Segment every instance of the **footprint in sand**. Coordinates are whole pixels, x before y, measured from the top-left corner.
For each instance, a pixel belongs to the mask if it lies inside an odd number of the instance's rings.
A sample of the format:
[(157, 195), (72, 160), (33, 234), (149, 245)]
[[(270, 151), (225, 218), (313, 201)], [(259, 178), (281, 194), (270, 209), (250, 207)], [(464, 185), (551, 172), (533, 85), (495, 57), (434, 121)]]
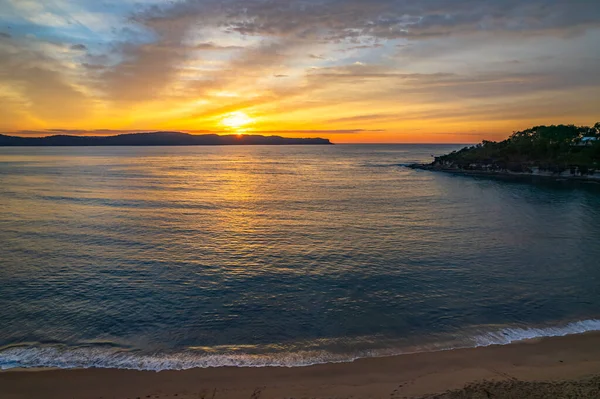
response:
[(261, 388), (256, 388), (253, 392), (250, 398), (251, 399), (259, 399), (260, 396), (264, 387), (259, 387)]
[(401, 396), (401, 390), (406, 387), (413, 384), (415, 380), (409, 380), (411, 381), (406, 381), (399, 384), (396, 389), (394, 389), (390, 395), (390, 398), (395, 399), (403, 398), (405, 396)]

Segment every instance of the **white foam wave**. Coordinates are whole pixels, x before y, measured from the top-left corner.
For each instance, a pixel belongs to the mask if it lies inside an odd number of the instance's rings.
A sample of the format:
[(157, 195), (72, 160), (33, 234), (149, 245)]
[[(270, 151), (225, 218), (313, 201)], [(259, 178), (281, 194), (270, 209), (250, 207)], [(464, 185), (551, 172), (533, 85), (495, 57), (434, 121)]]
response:
[(600, 319), (592, 319), (574, 322), (561, 326), (538, 328), (505, 328), (495, 331), (483, 333), (460, 340), (431, 343), (418, 347), (390, 348), (365, 350), (353, 353), (332, 353), (324, 350), (266, 353), (261, 354), (235, 353), (210, 353), (188, 350), (177, 353), (156, 353), (150, 354), (116, 347), (102, 346), (85, 346), (81, 347), (30, 345), (12, 346), (0, 350), (0, 370), (19, 368), (108, 368), (157, 371), (166, 370), (181, 370), (195, 368), (224, 367), (299, 367), (327, 363), (350, 362), (360, 358), (371, 357), (380, 357), (410, 353), (447, 350), (460, 348), (510, 344), (514, 342), (537, 338), (562, 336), (600, 330)]
[(296, 367), (327, 363), (346, 362), (355, 360), (355, 358), (347, 355), (336, 355), (325, 352), (304, 352), (269, 354), (200, 354), (192, 352), (145, 354), (134, 352), (112, 350), (104, 348), (71, 348), (29, 346), (8, 348), (0, 352), (0, 369), (5, 370), (15, 368), (59, 368), (63, 369), (80, 368), (108, 368), (159, 371), (164, 370), (182, 370), (194, 368), (225, 367), (265, 367), (269, 366), (288, 367)]
[(600, 331), (600, 320), (596, 319), (585, 320), (573, 322), (563, 326), (558, 326), (539, 328), (505, 328), (495, 332), (484, 333), (475, 337), (474, 341), (477, 346), (504, 345), (520, 341), (546, 337), (556, 337), (595, 331)]

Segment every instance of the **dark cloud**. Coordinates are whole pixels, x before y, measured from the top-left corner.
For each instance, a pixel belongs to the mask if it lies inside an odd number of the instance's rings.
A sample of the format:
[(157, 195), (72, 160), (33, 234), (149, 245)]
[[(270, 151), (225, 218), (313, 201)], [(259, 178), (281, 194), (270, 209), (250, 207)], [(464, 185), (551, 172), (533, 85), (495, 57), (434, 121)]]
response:
[(83, 63), (81, 64), (86, 70), (97, 71), (103, 70), (107, 67), (106, 66), (98, 64)]
[(86, 51), (87, 49), (87, 47), (85, 45), (81, 44), (74, 44), (70, 46), (71, 51), (72, 50), (81, 51)]
[[(352, 40), (361, 37), (384, 39), (411, 38), (427, 38), (482, 31), (555, 34), (559, 32), (583, 29), (587, 26), (598, 26), (600, 19), (600, 9), (594, 1), (580, 0), (535, 0), (524, 2), (517, 0), (464, 0), (451, 1), (440, 0), (418, 1), (382, 0), (317, 0), (300, 2), (268, 0), (249, 0), (242, 3), (238, 1), (224, 1), (222, 9), (227, 17), (221, 23), (226, 30), (246, 35), (275, 36), (293, 36), (310, 39), (320, 38), (331, 41)], [(187, 5), (193, 9), (196, 2), (192, 2)]]
[(314, 68), (306, 75), (310, 78), (325, 79), (344, 79), (348, 80), (375, 79), (391, 79), (414, 80), (427, 80), (429, 81), (446, 79), (455, 75), (448, 73), (432, 73), (428, 74), (418, 73), (403, 73), (397, 72), (389, 67), (385, 67), (378, 65), (368, 65), (356, 63), (351, 65), (332, 67)]
[(378, 121), (394, 119), (398, 118), (398, 113), (394, 114), (377, 114), (357, 115), (346, 117), (330, 119), (326, 122), (330, 123), (344, 123), (351, 122), (374, 121)]
[(200, 43), (190, 47), (192, 48), (190, 49), (203, 50), (209, 50), (213, 51), (226, 50), (239, 50), (244, 48), (245, 47), (237, 46), (223, 46), (215, 45), (217, 44), (210, 42), (206, 42), (208, 43)]
[(4, 32), (0, 32), (0, 38), (6, 39), (10, 39), (12, 36), (9, 34)]
[(345, 51), (358, 50), (367, 49), (378, 48), (383, 47), (383, 45), (379, 43), (374, 43), (376, 44), (369, 44), (359, 45), (353, 46), (342, 50), (340, 51)]

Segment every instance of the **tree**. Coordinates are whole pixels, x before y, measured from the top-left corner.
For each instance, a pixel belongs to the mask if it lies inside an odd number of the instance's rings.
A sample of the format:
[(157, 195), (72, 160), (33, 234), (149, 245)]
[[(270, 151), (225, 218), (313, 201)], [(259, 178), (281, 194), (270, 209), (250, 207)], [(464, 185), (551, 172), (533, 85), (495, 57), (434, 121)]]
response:
[(521, 131), (514, 132), (508, 139), (500, 142), (484, 141), (479, 145), (467, 148), (436, 158), (433, 164), (450, 165), (457, 168), (471, 168), (471, 164), (476, 168), (481, 168), (521, 170), (528, 170), (535, 165), (546, 170), (561, 171), (571, 169), (577, 169), (585, 173), (589, 170), (596, 170), (600, 165), (600, 139), (587, 146), (577, 146), (583, 137), (591, 136), (600, 137), (600, 121), (592, 127), (585, 126), (565, 125), (537, 126)]

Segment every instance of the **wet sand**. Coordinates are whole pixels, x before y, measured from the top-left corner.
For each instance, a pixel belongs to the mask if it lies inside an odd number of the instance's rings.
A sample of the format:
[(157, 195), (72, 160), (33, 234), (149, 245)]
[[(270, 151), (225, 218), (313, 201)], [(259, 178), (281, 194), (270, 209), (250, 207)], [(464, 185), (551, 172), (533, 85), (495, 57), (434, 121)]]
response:
[(511, 345), (414, 354), (382, 358), (361, 359), (351, 363), (331, 364), (292, 368), (217, 368), (156, 372), (104, 369), (24, 371), (9, 371), (0, 373), (0, 399), (42, 398), (53, 399), (160, 399), (169, 398), (194, 399), (352, 398), (600, 398), (600, 332), (516, 343)]

